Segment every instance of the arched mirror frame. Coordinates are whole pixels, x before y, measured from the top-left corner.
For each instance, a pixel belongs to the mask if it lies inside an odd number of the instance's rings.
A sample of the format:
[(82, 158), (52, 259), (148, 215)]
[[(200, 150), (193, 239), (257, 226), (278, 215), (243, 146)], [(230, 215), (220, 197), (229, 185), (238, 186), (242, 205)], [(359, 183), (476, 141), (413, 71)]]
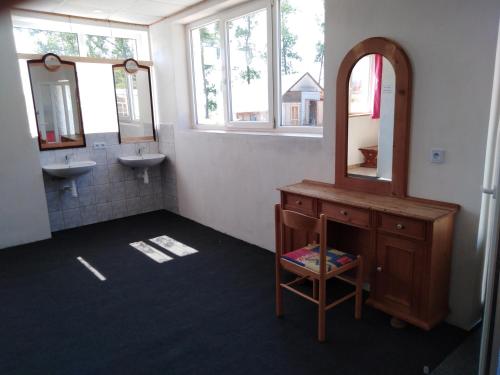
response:
[[(335, 172), (335, 183), (337, 187), (380, 194), (403, 197), (407, 195), (407, 185), (409, 150), (411, 103), (412, 72), (409, 59), (404, 50), (396, 43), (389, 39), (381, 37), (373, 37), (359, 43), (350, 50), (344, 58), (340, 66), (337, 78), (336, 121), (336, 149)], [(394, 127), (392, 181), (383, 181), (365, 177), (348, 175), (347, 171), (348, 133), (349, 114), (348, 101), (349, 97), (348, 92), (350, 77), (352, 69), (361, 58), (371, 54), (380, 54), (392, 63), (396, 77)]]
[[(140, 65), (136, 60), (132, 58), (128, 58), (120, 64), (113, 64), (112, 67), (115, 102), (116, 112), (118, 127), (118, 138), (120, 144), (125, 143), (153, 142), (157, 141), (155, 120), (154, 115), (152, 89), (151, 72), (149, 66), (144, 65)], [(122, 134), (120, 126), (120, 118), (118, 109), (116, 89), (116, 82), (114, 72), (114, 68), (123, 68), (127, 74), (136, 74), (141, 68), (147, 71), (148, 76), (151, 113), (153, 140), (134, 139), (126, 141)], [(132, 64), (133, 69), (130, 69), (129, 63)]]

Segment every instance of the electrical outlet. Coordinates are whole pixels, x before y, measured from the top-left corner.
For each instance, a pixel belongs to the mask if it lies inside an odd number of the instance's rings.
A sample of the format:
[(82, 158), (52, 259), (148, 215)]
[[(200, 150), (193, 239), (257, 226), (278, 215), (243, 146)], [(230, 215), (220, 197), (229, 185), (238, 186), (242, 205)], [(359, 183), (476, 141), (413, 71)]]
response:
[(104, 142), (94, 142), (93, 145), (93, 149), (105, 149), (106, 147), (106, 143)]
[(440, 164), (444, 163), (445, 155), (445, 150), (441, 149), (432, 149), (431, 152), (431, 162), (436, 164)]

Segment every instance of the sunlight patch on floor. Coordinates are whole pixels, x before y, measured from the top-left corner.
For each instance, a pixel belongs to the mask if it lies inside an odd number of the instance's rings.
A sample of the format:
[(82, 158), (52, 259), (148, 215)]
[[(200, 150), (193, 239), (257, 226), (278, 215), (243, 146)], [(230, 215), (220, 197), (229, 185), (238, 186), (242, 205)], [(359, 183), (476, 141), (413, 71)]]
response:
[(153, 247), (142, 241), (131, 243), (130, 244), (130, 245), (142, 253), (158, 263), (163, 263), (172, 260), (173, 258), (156, 249)]
[(164, 235), (150, 239), (151, 242), (178, 256), (181, 257), (193, 254), (199, 251), (193, 248), (192, 248), (165, 235)]
[(104, 276), (96, 269), (85, 260), (81, 257), (77, 257), (77, 260), (83, 265), (93, 274), (101, 281), (106, 281), (106, 277)]

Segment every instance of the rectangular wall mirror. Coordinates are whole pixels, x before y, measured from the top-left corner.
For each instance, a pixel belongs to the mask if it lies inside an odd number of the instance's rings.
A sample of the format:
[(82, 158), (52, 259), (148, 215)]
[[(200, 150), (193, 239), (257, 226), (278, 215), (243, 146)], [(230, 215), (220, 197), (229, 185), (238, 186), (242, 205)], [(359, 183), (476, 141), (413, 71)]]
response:
[(48, 53), (39, 60), (31, 60), (27, 62), (30, 79), (37, 125), (39, 145), (41, 151), (45, 150), (80, 147), (85, 147), (85, 140), (81, 112), (76, 67), (73, 62), (62, 61), (57, 55)]
[(119, 127), (119, 135), (120, 143), (131, 143), (152, 141), (156, 141), (152, 101), (150, 71), (149, 67), (140, 65), (134, 59), (128, 59), (122, 64), (113, 65), (113, 74), (115, 90), (117, 116)]

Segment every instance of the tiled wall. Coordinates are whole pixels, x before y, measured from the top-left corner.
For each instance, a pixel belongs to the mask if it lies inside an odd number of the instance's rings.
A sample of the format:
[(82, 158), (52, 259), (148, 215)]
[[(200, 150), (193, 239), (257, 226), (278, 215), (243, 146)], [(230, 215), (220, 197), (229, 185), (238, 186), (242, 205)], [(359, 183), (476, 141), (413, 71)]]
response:
[[(78, 197), (72, 197), (71, 190), (63, 190), (63, 186), (68, 184), (63, 180), (57, 180), (44, 173), (44, 180), (51, 227), (51, 231), (56, 231), (156, 210), (165, 208), (169, 209), (176, 208), (171, 204), (165, 206), (166, 199), (164, 194), (163, 187), (175, 190), (175, 180), (168, 176), (170, 165), (168, 159), (159, 166), (149, 169), (150, 183), (144, 184), (143, 179), (137, 177), (133, 170), (120, 164), (117, 160), (118, 156), (135, 154), (138, 147), (146, 147), (145, 152), (152, 153), (158, 153), (159, 143), (155, 142), (119, 145), (117, 133), (86, 134), (87, 148), (82, 148), (40, 152), (40, 165), (63, 162), (66, 154), (74, 154), (73, 160), (94, 160), (97, 164), (91, 172), (81, 176), (77, 179)], [(93, 150), (93, 142), (106, 142), (106, 150)], [(169, 147), (173, 147), (173, 143), (166, 142), (167, 146), (163, 147), (163, 153), (169, 154), (171, 158), (174, 153)]]

